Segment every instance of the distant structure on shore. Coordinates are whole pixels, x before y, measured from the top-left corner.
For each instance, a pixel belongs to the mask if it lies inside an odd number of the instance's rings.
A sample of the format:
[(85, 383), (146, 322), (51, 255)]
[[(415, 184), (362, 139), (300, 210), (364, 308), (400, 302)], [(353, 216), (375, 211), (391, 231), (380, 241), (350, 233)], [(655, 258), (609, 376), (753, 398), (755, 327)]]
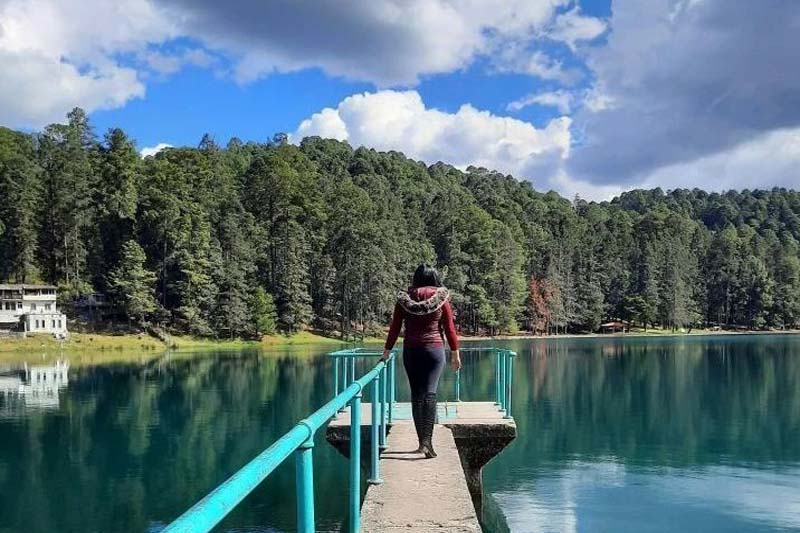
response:
[(26, 363), (20, 368), (0, 368), (0, 418), (7, 416), (15, 416), (21, 409), (34, 408), (51, 409), (58, 408), (60, 404), (59, 393), (68, 386), (69, 362), (60, 360), (49, 366), (36, 365), (30, 366)]
[(62, 336), (67, 334), (67, 325), (66, 316), (57, 309), (56, 300), (56, 287), (51, 285), (11, 284), (0, 284), (0, 333), (15, 333), (24, 335), (28, 333), (44, 333)]

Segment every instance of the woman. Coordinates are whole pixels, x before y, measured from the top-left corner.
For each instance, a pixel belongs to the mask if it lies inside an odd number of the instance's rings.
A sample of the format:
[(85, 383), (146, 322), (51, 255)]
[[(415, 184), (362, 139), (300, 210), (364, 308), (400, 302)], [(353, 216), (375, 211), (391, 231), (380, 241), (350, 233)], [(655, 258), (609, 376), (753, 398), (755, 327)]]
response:
[(405, 322), (405, 333), (403, 351), (403, 363), (408, 376), (412, 399), (412, 414), (419, 442), (418, 452), (429, 458), (437, 457), (432, 445), (433, 428), (436, 420), (436, 397), (439, 379), (445, 363), (443, 331), (451, 350), (451, 366), (456, 372), (461, 366), (458, 348), (458, 340), (454, 325), (452, 308), (449, 301), (449, 291), (442, 285), (437, 271), (429, 265), (421, 264), (415, 271), (411, 287), (405, 292), (399, 293), (382, 359), (386, 361), (397, 339), (403, 322)]

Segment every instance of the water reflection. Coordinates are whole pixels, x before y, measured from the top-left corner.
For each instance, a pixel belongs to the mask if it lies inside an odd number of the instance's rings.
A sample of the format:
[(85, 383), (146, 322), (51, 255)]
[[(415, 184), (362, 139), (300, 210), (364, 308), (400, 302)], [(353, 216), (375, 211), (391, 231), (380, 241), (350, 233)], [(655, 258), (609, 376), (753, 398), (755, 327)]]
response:
[[(65, 389), (66, 365), (53, 365), (63, 373), (35, 373), (30, 369), (6, 369), (7, 384), (14, 392), (0, 395), (10, 415), (0, 421), (0, 532), (116, 532), (159, 530), (274, 441), (310, 411), (324, 403), (332, 393), (329, 361), (319, 353), (273, 354), (247, 351), (171, 357), (140, 364), (112, 364), (69, 368), (69, 387)], [(294, 465), (290, 460), (224, 521), (221, 530), (290, 531), (294, 528)], [(347, 461), (321, 440), (315, 450), (315, 481), (320, 492), (329, 492), (316, 506), (320, 531), (335, 531), (346, 517), (346, 492), (337, 490), (347, 478)], [(19, 387), (46, 387), (57, 395), (19, 394)], [(56, 398), (56, 404), (47, 409), (30, 409), (32, 399)]]
[(0, 369), (0, 417), (10, 417), (21, 416), (26, 409), (56, 409), (60, 406), (59, 393), (68, 386), (69, 362), (60, 360), (51, 365), (30, 365), (26, 363), (22, 365), (10, 366)]
[(485, 471), (485, 485), (494, 495), (512, 531), (637, 531), (710, 530), (755, 531), (800, 527), (800, 338), (788, 336), (667, 339), (620, 339), (541, 341), (516, 347), (526, 355), (519, 358), (515, 404), (519, 439)]
[[(800, 528), (800, 336), (669, 339), (585, 339), (508, 342), (519, 354), (515, 364), (514, 412), (520, 437), (484, 470), (488, 532), (515, 531), (754, 531)], [(322, 350), (271, 354), (247, 351), (165, 358), (145, 363), (60, 367), (56, 364), (37, 381), (22, 367), (4, 369), (0, 429), (0, 532), (100, 532), (157, 531), (332, 396), (331, 365)], [(223, 523), (219, 530), (293, 531), (295, 523), (295, 466), (290, 462), (280, 468)], [(321, 431), (314, 454), (318, 529), (337, 532), (346, 519), (348, 462), (323, 441)], [(465, 353), (461, 392), (465, 401), (492, 399), (494, 388), (493, 358)], [(453, 374), (447, 372), (442, 383), (442, 398), (452, 398)], [(47, 385), (49, 393), (19, 394), (20, 387), (33, 387)], [(409, 398), (404, 379), (400, 379), (399, 400)], [(50, 407), (32, 408), (36, 400)]]

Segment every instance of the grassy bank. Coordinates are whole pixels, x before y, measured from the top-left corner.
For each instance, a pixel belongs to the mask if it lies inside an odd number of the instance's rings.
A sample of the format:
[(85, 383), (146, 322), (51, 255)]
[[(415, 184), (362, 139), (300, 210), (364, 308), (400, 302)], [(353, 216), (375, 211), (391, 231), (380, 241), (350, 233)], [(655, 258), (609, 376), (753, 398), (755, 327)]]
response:
[(148, 335), (115, 335), (72, 333), (67, 340), (57, 340), (50, 335), (29, 335), (23, 339), (11, 338), (0, 338), (0, 354), (16, 353), (45, 352), (118, 351), (152, 351), (161, 352), (167, 347), (159, 340)]
[[(334, 347), (345, 345), (352, 345), (352, 342), (346, 342), (337, 337), (330, 337), (308, 331), (302, 331), (290, 336), (276, 335), (263, 337), (261, 342), (262, 346), (267, 347), (299, 346), (326, 345)], [(376, 337), (365, 337), (360, 343), (366, 344), (383, 343), (385, 339)]]
[(624, 333), (620, 332), (614, 333), (578, 333), (537, 335), (527, 334), (514, 334), (491, 336), (461, 336), (460, 340), (467, 341), (507, 340), (528, 339), (559, 339), (582, 338), (653, 337), (671, 337), (704, 336), (747, 335), (773, 335), (800, 334), (800, 330), (776, 330), (772, 331), (754, 330), (726, 330), (694, 329), (690, 331), (674, 331), (670, 329), (650, 329), (646, 331), (637, 329)]
[(0, 338), (0, 363), (43, 362), (67, 357), (73, 366), (109, 363), (121, 361), (142, 362), (159, 356), (166, 351), (166, 346), (159, 340), (147, 335), (103, 335), (74, 333), (67, 340), (59, 341), (48, 335), (31, 335), (24, 339)]
[[(154, 358), (171, 349), (181, 351), (201, 351), (252, 348), (260, 348), (271, 351), (287, 348), (307, 347), (312, 348), (318, 346), (333, 349), (346, 345), (340, 339), (328, 337), (311, 332), (304, 331), (290, 336), (278, 335), (263, 337), (261, 341), (236, 339), (226, 340), (202, 338), (187, 336), (170, 336), (165, 342), (149, 335), (126, 334), (122, 335), (79, 333), (71, 333), (67, 340), (57, 340), (50, 335), (29, 335), (26, 339), (8, 338), (0, 338), (0, 363), (5, 362), (40, 361), (44, 359), (65, 356), (78, 365), (82, 362), (95, 364), (117, 361), (138, 361)], [(366, 338), (364, 343), (383, 342), (378, 338)]]

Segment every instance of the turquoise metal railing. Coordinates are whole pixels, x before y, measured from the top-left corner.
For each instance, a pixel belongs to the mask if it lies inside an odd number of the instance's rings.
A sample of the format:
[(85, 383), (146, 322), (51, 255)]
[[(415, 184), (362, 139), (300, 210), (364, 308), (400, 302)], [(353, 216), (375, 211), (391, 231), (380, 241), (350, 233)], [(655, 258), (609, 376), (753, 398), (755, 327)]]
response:
[[(335, 372), (338, 373), (339, 361), (344, 360), (349, 368), (349, 376), (345, 372), (340, 393), (338, 380), (334, 398), (295, 426), (288, 432), (164, 529), (165, 533), (210, 531), (286, 459), (295, 454), (297, 494), (297, 532), (311, 533), (315, 531), (313, 473), (313, 450), (315, 432), (346, 406), (350, 406), (351, 419), (349, 485), (349, 532), (360, 531), (360, 510), (361, 402), (363, 390), (371, 386), (372, 403), (371, 420), (371, 469), (369, 483), (381, 483), (379, 467), (379, 446), (386, 446), (386, 428), (387, 396), (394, 400), (394, 393), (387, 395), (387, 379), (394, 379), (394, 351), (387, 362), (380, 362), (360, 379), (355, 379), (355, 352), (362, 356), (372, 353), (356, 349), (348, 351), (334, 352)], [(391, 417), (392, 410), (390, 402), (388, 412)], [(351, 355), (348, 360), (345, 352)], [(393, 383), (389, 390), (393, 391)]]
[[(355, 379), (357, 359), (379, 357), (383, 353), (357, 348), (329, 353), (333, 359), (334, 396), (328, 403), (300, 422), (273, 444), (252, 460), (164, 529), (165, 533), (210, 531), (281, 464), (294, 453), (295, 459), (297, 494), (297, 530), (302, 533), (315, 532), (313, 470), (313, 450), (316, 431), (349, 405), (351, 419), (349, 485), (349, 532), (360, 531), (360, 508), (361, 402), (364, 389), (371, 388), (371, 403), (370, 476), (367, 481), (371, 484), (380, 484), (379, 450), (386, 447), (386, 425), (392, 423), (396, 393), (396, 351), (392, 351), (388, 360), (379, 363), (359, 379)], [(465, 348), (461, 353), (486, 352), (495, 353), (495, 403), (507, 418), (511, 418), (514, 351), (495, 348)], [(460, 370), (456, 376), (455, 387), (456, 401), (460, 401)]]
[[(344, 388), (348, 381), (348, 377), (354, 374), (356, 366), (356, 360), (362, 358), (375, 358), (383, 355), (383, 351), (369, 351), (363, 348), (354, 348), (332, 352), (328, 354), (333, 360), (334, 397), (338, 394), (340, 387)], [(381, 413), (381, 418), (390, 424), (394, 421), (394, 404), (396, 400), (396, 355), (397, 349), (393, 349), (391, 358), (387, 361), (387, 365), (384, 369), (385, 376), (380, 394), (386, 396), (383, 408), (388, 407), (388, 412)], [(385, 423), (382, 432), (385, 442)]]
[[(495, 404), (507, 419), (512, 417), (511, 411), (512, 405), (513, 361), (517, 354), (511, 350), (495, 348), (495, 347), (463, 348), (459, 352), (463, 354), (472, 353), (493, 353), (495, 356)], [(461, 401), (461, 370), (456, 373), (455, 386), (455, 395), (457, 403)]]
[[(493, 347), (478, 347), (474, 348), (462, 348), (459, 352), (463, 354), (474, 353), (495, 353), (495, 403), (506, 418), (511, 418), (513, 371), (513, 362), (516, 355), (515, 351)], [(383, 352), (375, 351), (368, 351), (362, 348), (357, 348), (330, 353), (330, 356), (334, 358), (333, 377), (335, 385), (334, 395), (338, 394), (340, 380), (343, 386), (347, 382), (348, 370), (352, 376), (355, 368), (356, 360), (360, 358), (372, 358), (381, 356)], [(388, 425), (393, 423), (393, 407), (395, 402), (396, 388), (395, 357), (391, 358), (388, 370), (389, 375), (388, 379), (390, 399), (387, 403), (389, 408)], [(454, 385), (455, 401), (461, 403), (461, 370), (456, 372)], [(387, 419), (384, 413), (382, 417), (381, 440), (381, 448), (385, 447), (385, 426)]]

